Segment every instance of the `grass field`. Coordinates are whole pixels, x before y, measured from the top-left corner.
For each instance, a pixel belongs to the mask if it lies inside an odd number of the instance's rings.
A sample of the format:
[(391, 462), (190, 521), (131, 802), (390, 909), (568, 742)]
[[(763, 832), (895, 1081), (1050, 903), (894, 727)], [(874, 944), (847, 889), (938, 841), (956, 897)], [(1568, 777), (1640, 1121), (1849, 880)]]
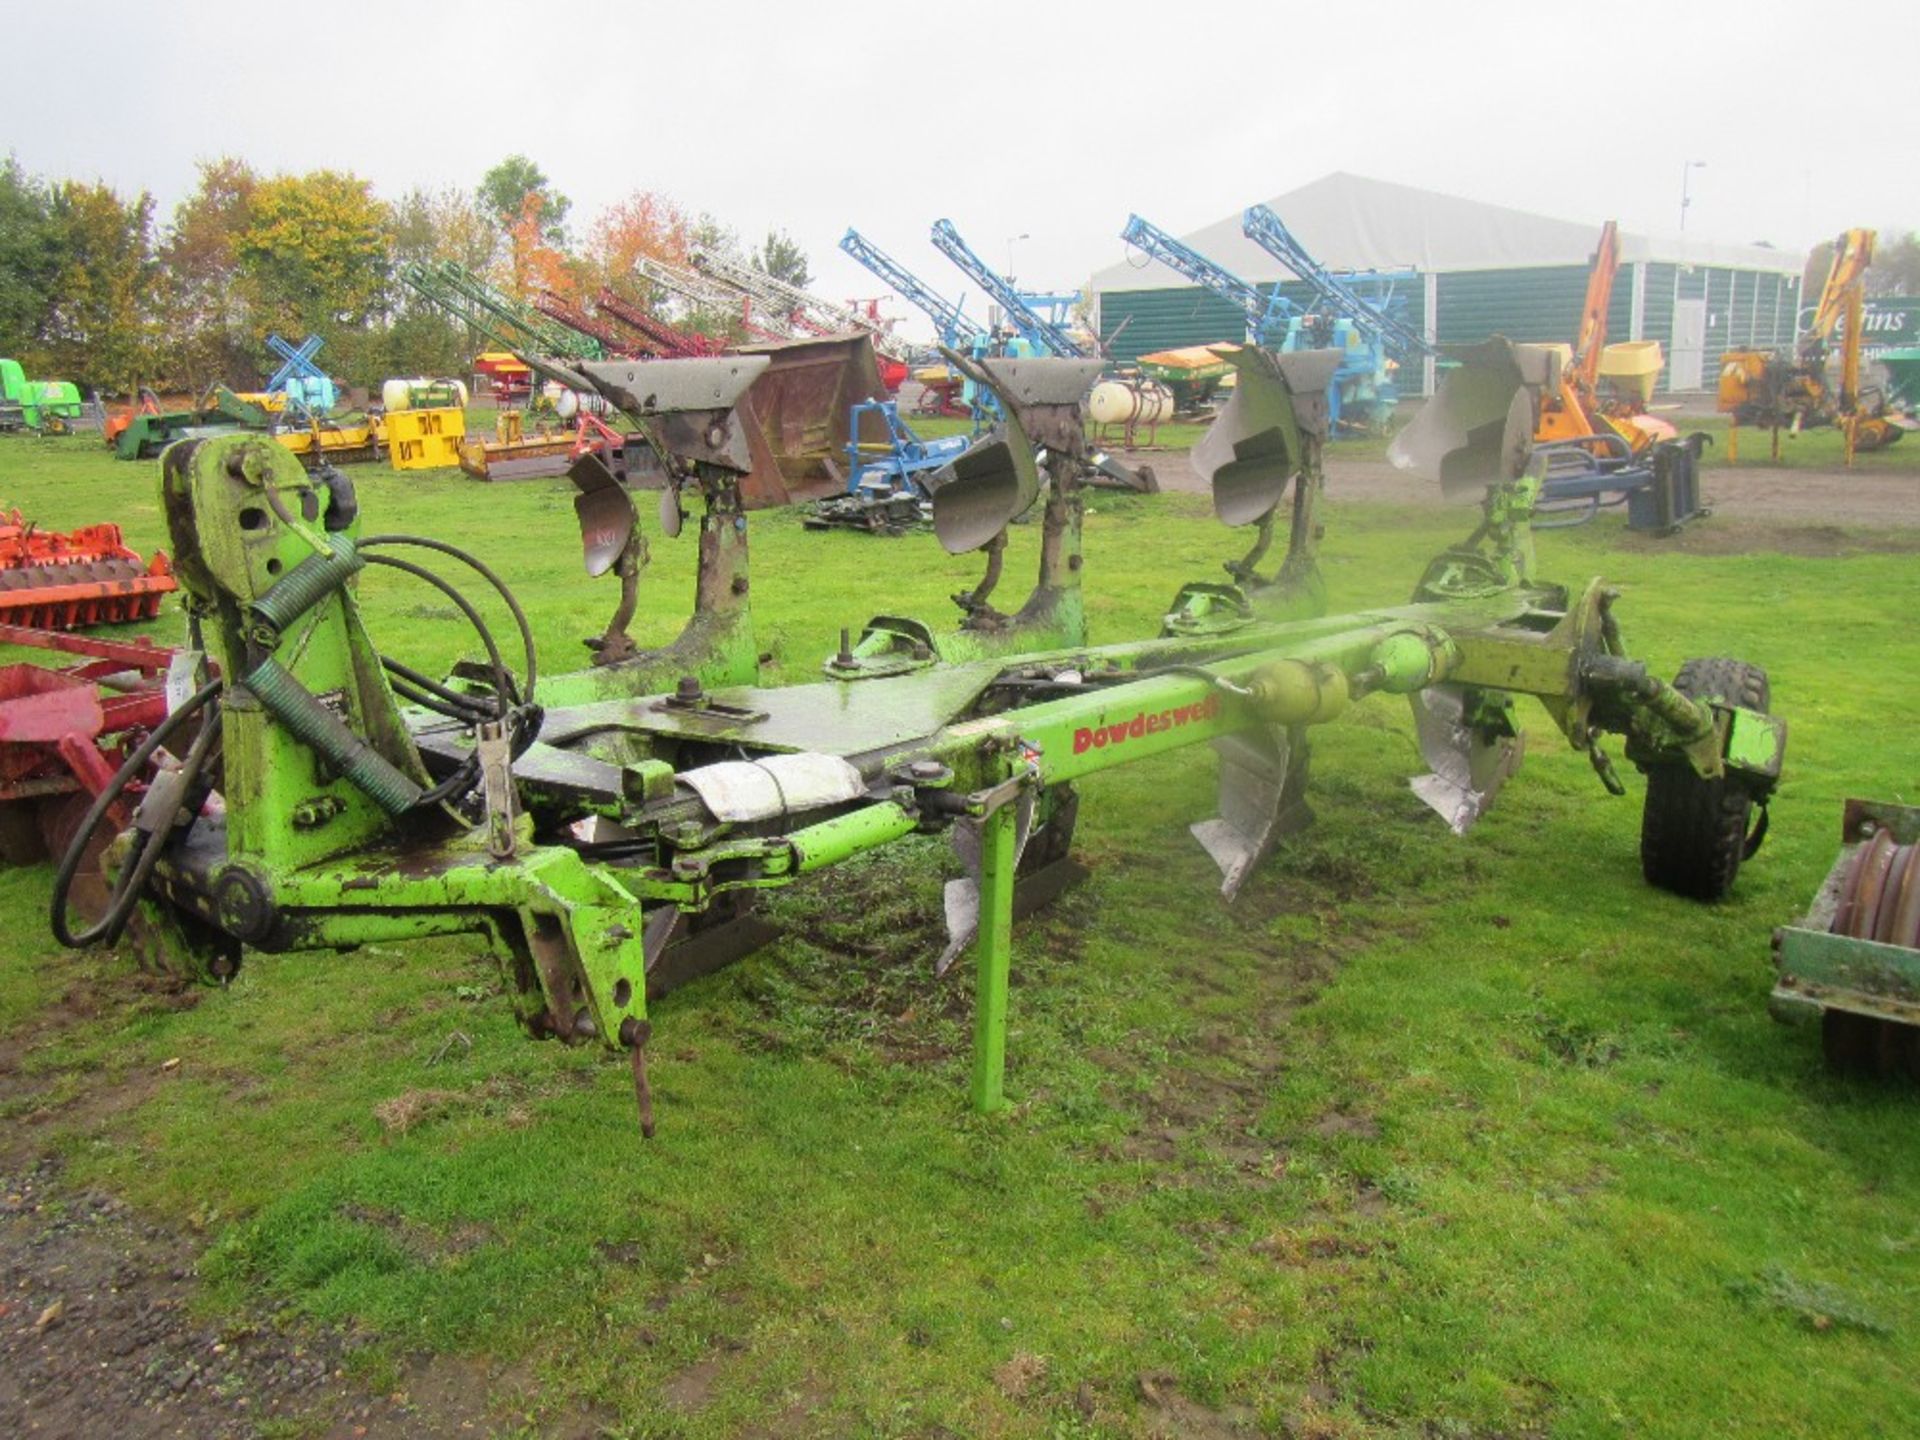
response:
[[(1770, 839), (1725, 905), (1703, 908), (1645, 888), (1636, 861), (1640, 784), (1613, 800), (1535, 711), (1528, 765), (1470, 837), (1452, 838), (1404, 785), (1419, 767), (1405, 706), (1367, 703), (1316, 742), (1313, 830), (1286, 843), (1230, 910), (1186, 825), (1213, 812), (1213, 764), (1187, 751), (1086, 783), (1076, 846), (1094, 879), (1017, 932), (1008, 1114), (981, 1120), (964, 1103), (971, 992), (962, 968), (935, 982), (944, 848), (897, 846), (778, 901), (786, 939), (661, 1004), (655, 1017), (660, 1138), (639, 1141), (624, 1064), (521, 1037), (489, 956), (456, 943), (250, 959), (237, 982), (184, 1008), (130, 981), (125, 959), (62, 954), (45, 934), (46, 867), (0, 873), (0, 1019), (19, 1061), (4, 1093), (9, 1148), (59, 1152), (66, 1184), (111, 1190), (156, 1224), (199, 1237), (205, 1313), (356, 1336), (353, 1381), (379, 1394), (449, 1365), (490, 1396), (501, 1433), (643, 1436), (1910, 1436), (1920, 1389), (1920, 1163), (1913, 1092), (1830, 1078), (1814, 1038), (1768, 1020), (1769, 929), (1801, 912), (1833, 857), (1844, 796), (1914, 797), (1920, 535), (1824, 538), (1818, 553), (1674, 554), (1605, 522), (1540, 539), (1545, 575), (1619, 581), (1628, 645), (1667, 675), (1688, 655), (1732, 653), (1766, 665), (1793, 734)], [(582, 662), (615, 597), (584, 574), (565, 482), (494, 486), (362, 466), (353, 472), (373, 524), (456, 539), (499, 566), (530, 609), (547, 669)], [(775, 681), (809, 679), (840, 629), (879, 609), (940, 618), (975, 572), (926, 540), (807, 534), (792, 513), (753, 516), (756, 615)], [(1150, 634), (1181, 580), (1214, 577), (1232, 545), (1197, 496), (1095, 499), (1086, 546), (1094, 639)], [(0, 441), (0, 499), (52, 527), (116, 517), (140, 547), (163, 545), (154, 464), (117, 464), (83, 441)], [(1330, 505), (1324, 558), (1335, 607), (1404, 596), (1427, 555), (1468, 529), (1469, 513)], [(463, 627), (436, 597), (369, 573), (362, 598), (381, 643), (428, 671), (457, 658)], [(637, 637), (654, 644), (676, 632), (692, 585), (692, 544), (656, 541)], [(1017, 529), (1007, 575), (1031, 574), (1036, 535)]]

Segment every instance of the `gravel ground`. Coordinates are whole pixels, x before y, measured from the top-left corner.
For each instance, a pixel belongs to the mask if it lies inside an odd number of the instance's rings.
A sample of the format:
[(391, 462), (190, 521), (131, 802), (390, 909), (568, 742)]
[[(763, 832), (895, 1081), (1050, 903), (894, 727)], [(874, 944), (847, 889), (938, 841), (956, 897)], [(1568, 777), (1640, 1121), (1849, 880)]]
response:
[[(212, 1322), (197, 1306), (205, 1238), (187, 1228), (161, 1225), (112, 1196), (73, 1184), (49, 1150), (41, 1122), (76, 1109), (105, 1112), (141, 1102), (168, 1078), (150, 1070), (96, 1081), (64, 1108), (33, 1108), (46, 1080), (23, 1064), (34, 1042), (62, 1022), (53, 1017), (0, 1043), (0, 1100), (20, 1106), (0, 1132), (0, 1436), (80, 1440), (248, 1440), (297, 1436), (313, 1440), (457, 1440), (533, 1431), (560, 1440), (602, 1435), (608, 1417), (545, 1396), (532, 1373), (461, 1357), (421, 1355), (362, 1365), (364, 1337), (260, 1310)], [(122, 988), (144, 993), (137, 978)]]
[[(1716, 522), (1754, 523), (1764, 528), (1805, 526), (1920, 527), (1920, 474), (1855, 473), (1842, 470), (1786, 470), (1753, 466), (1706, 468), (1701, 489)], [(1437, 487), (1381, 462), (1335, 459), (1327, 462), (1327, 491), (1330, 498), (1383, 504), (1444, 505)], [(1203, 489), (1184, 451), (1128, 453), (1128, 464), (1151, 464), (1164, 490), (1198, 492)], [(1897, 548), (1915, 548), (1911, 542)]]
[(343, 1365), (351, 1347), (340, 1337), (299, 1337), (259, 1326), (213, 1327), (193, 1314), (196, 1248), (180, 1236), (138, 1219), (111, 1196), (62, 1188), (55, 1163), (45, 1160), (0, 1177), (0, 1410), (10, 1434), (27, 1436), (206, 1437), (210, 1440), (239, 1440), (270, 1420), (323, 1419), (337, 1409), (350, 1414)]

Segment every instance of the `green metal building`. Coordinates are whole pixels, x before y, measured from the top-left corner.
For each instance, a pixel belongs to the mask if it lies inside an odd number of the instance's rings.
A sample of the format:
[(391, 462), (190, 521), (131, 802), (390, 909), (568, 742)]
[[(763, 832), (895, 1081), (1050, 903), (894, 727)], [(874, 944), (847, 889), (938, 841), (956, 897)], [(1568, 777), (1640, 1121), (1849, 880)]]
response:
[[(1408, 321), (1440, 344), (1472, 343), (1498, 333), (1519, 341), (1572, 342), (1601, 223), (1570, 222), (1338, 172), (1267, 202), (1310, 253), (1331, 271), (1409, 272), (1395, 289)], [(1609, 340), (1657, 339), (1667, 357), (1659, 388), (1674, 395), (1713, 389), (1724, 349), (1789, 347), (1794, 338), (1804, 254), (1760, 245), (1725, 245), (1692, 236), (1658, 238), (1621, 233), (1622, 261), (1609, 309)], [(1167, 348), (1246, 339), (1242, 314), (1235, 306), (1143, 255), (1131, 254), (1089, 280), (1099, 333), (1115, 358), (1126, 360)], [(1262, 289), (1305, 289), (1281, 264), (1244, 236), (1239, 212), (1179, 238), (1201, 254)], [(1430, 394), (1434, 377), (1430, 360), (1408, 366), (1399, 379), (1403, 395)]]

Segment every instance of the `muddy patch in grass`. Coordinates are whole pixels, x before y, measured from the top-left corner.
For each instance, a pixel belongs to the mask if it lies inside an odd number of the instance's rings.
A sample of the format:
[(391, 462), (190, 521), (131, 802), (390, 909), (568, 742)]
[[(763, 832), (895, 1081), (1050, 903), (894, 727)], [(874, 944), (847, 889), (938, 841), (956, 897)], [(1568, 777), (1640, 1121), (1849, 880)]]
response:
[[(57, 1161), (0, 1170), (0, 1435), (109, 1436), (122, 1440), (191, 1436), (199, 1440), (248, 1440), (261, 1435), (339, 1436), (341, 1440), (442, 1440), (529, 1430), (574, 1440), (602, 1434), (612, 1417), (586, 1406), (549, 1404), (531, 1375), (497, 1374), (486, 1361), (441, 1355), (411, 1357), (393, 1367), (375, 1360), (367, 1339), (347, 1329), (316, 1326), (258, 1312), (208, 1319), (198, 1306), (200, 1243), (144, 1217), (109, 1194), (65, 1188)], [(392, 1216), (363, 1217), (443, 1256), (480, 1241), (464, 1231), (445, 1237)], [(368, 1374), (389, 1377), (371, 1389)]]
[(1310, 1127), (1312, 1134), (1326, 1138), (1349, 1137), (1368, 1140), (1377, 1139), (1381, 1133), (1378, 1122), (1370, 1113), (1353, 1111), (1345, 1108), (1337, 1108), (1327, 1112)]
[(746, 1426), (740, 1433), (740, 1440), (786, 1440), (795, 1436), (839, 1433), (823, 1426), (818, 1418), (831, 1403), (831, 1393), (821, 1380), (810, 1376), (799, 1384), (779, 1397), (779, 1410), (765, 1421)]
[[(790, 942), (776, 962), (744, 970), (736, 983), (764, 1019), (740, 1039), (753, 1048), (845, 1058), (863, 1050), (886, 1064), (920, 1069), (965, 1061), (973, 1043), (973, 951), (963, 952), (944, 976), (935, 976), (934, 963), (947, 944), (942, 895), (943, 882), (957, 869), (945, 842), (928, 840), (884, 851), (814, 877), (808, 887), (777, 895), (767, 909)], [(1009, 983), (1017, 998), (1022, 988), (1043, 983), (1054, 969), (1079, 964), (1086, 931), (1096, 918), (1086, 887), (1080, 885), (1015, 925), (1019, 956)]]
[(17, 1118), (0, 1127), (0, 1163), (21, 1163), (43, 1148), (40, 1127), (54, 1121), (84, 1127), (146, 1103), (178, 1066), (131, 1065), (110, 1069), (90, 1064), (77, 1088), (66, 1084), (73, 1071), (36, 1065), (36, 1057), (54, 1050), (72, 1027), (83, 1025), (120, 1030), (146, 1014), (192, 1009), (203, 991), (173, 979), (122, 968), (114, 958), (73, 958), (72, 967), (86, 971), (70, 979), (59, 1000), (0, 1035), (0, 1112)]
[[(1167, 1164), (1185, 1159), (1206, 1166), (1227, 1166), (1247, 1181), (1266, 1184), (1280, 1179), (1286, 1168), (1286, 1143), (1262, 1129), (1262, 1119), (1287, 1063), (1294, 1015), (1337, 975), (1346, 947), (1272, 942), (1273, 951), (1254, 964), (1229, 968), (1216, 964), (1187, 965), (1171, 973), (1183, 994), (1214, 997), (1216, 1009), (1180, 1044), (1180, 1062), (1158, 1067), (1151, 1089), (1137, 1090), (1132, 1101), (1120, 1099), (1118, 1084), (1108, 1087), (1111, 1102), (1138, 1113), (1138, 1125), (1121, 1144), (1118, 1158)], [(1101, 1062), (1116, 1070), (1138, 1070), (1139, 1062), (1109, 1052)], [(1263, 925), (1257, 902), (1241, 920)], [(1222, 997), (1239, 997), (1229, 1009), (1216, 1008)]]
[(446, 1230), (437, 1229), (395, 1212), (376, 1207), (349, 1204), (341, 1207), (343, 1217), (355, 1223), (375, 1229), (387, 1235), (414, 1260), (427, 1265), (441, 1265), (495, 1242), (498, 1237), (491, 1227), (477, 1222), (465, 1222)]
[(1216, 1409), (1205, 1406), (1182, 1393), (1174, 1376), (1160, 1372), (1149, 1372), (1138, 1376), (1138, 1387), (1142, 1410), (1147, 1420), (1147, 1434), (1157, 1440), (1235, 1440), (1259, 1434), (1256, 1414), (1249, 1406), (1229, 1405)]
[(661, 1403), (670, 1409), (682, 1412), (693, 1412), (703, 1409), (711, 1402), (714, 1389), (724, 1370), (723, 1362), (716, 1356), (706, 1356), (667, 1380), (659, 1390)]

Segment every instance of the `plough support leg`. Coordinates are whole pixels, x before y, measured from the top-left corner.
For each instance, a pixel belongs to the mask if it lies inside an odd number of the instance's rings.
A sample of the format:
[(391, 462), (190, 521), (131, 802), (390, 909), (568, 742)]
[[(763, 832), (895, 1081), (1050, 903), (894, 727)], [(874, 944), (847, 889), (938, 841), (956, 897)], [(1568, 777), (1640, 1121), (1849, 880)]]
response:
[(1006, 1043), (1006, 1024), (1012, 936), (1013, 902), (1017, 868), (1016, 805), (1002, 805), (983, 823), (979, 929), (976, 944), (976, 1014), (972, 1098), (975, 1110), (986, 1114), (1002, 1108)]

